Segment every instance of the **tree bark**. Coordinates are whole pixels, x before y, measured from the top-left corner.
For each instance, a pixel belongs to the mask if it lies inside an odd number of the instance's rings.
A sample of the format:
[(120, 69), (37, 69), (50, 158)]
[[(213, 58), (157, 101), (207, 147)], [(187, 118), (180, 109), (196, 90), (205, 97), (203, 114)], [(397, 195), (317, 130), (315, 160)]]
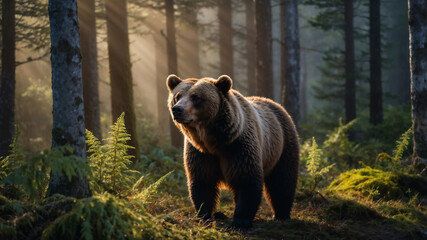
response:
[[(80, 157), (85, 158), (86, 154), (84, 114), (83, 96), (82, 89), (81, 64), (77, 10), (77, 4), (76, 0), (49, 0), (49, 12), (51, 43), (52, 83), (53, 111), (52, 147), (68, 145), (74, 148), (73, 154)], [(73, 177), (70, 182), (64, 174), (51, 175), (47, 192), (47, 197), (56, 193), (79, 198), (89, 197), (90, 193), (87, 179), (83, 178)]]
[(414, 146), (414, 158), (413, 162), (416, 167), (427, 167), (427, 14), (427, 2), (424, 0), (408, 0), (409, 16), (409, 31), (410, 43), (409, 47), (410, 53), (411, 90), (413, 140)]
[(102, 134), (100, 120), (99, 91), (98, 93), (98, 75), (97, 54), (96, 31), (95, 4), (95, 0), (78, 0), (78, 11), (80, 34), (80, 42), (82, 58), (82, 70), (83, 92), (84, 99), (85, 121), (85, 127), (93, 133), (98, 139), (102, 139)]
[(14, 132), (15, 112), (14, 110), (15, 106), (14, 102), (15, 96), (15, 0), (2, 0), (2, 35), (1, 74), (0, 97), (0, 158), (9, 155), (10, 145), (13, 141)]
[(136, 119), (134, 110), (133, 93), (133, 84), (131, 68), (129, 45), (127, 14), (127, 1), (123, 0), (105, 0), (107, 28), (108, 50), (110, 76), (111, 98), (113, 123), (124, 111), (125, 115), (125, 124), (127, 131), (131, 136), (131, 140), (127, 143), (135, 148), (134, 149), (130, 149), (128, 153), (138, 158), (139, 154), (139, 150), (136, 131)]
[(255, 29), (254, 3), (253, 0), (245, 0), (246, 14), (246, 50), (247, 68), (247, 72), (248, 96), (252, 96), (256, 95), (256, 56), (255, 51), (256, 47), (255, 34), (256, 30)]
[(344, 0), (344, 23), (345, 45), (345, 76), (346, 80), (345, 87), (345, 119), (347, 123), (356, 118), (356, 102), (355, 65), (354, 46), (353, 23), (353, 0)]
[(218, 8), (219, 30), (219, 41), (220, 63), (220, 73), (225, 74), (233, 78), (233, 53), (232, 30), (232, 1), (228, 0), (218, 0)]
[(297, 127), (299, 126), (300, 97), (299, 94), (299, 66), (299, 42), (298, 19), (298, 4), (297, 0), (281, 0), (281, 9), (282, 37), (281, 56), (282, 64), (281, 68), (282, 86), (281, 102), (292, 118)]
[(380, 0), (371, 0), (370, 3), (370, 44), (370, 122), (375, 125), (379, 124), (383, 122), (382, 94), (381, 71), (381, 45), (380, 22)]
[(273, 84), (272, 61), (272, 43), (271, 8), (271, 4), (270, 0), (255, 0), (256, 32), (256, 76), (256, 91), (257, 95), (273, 99)]
[[(175, 25), (174, 4), (174, 0), (165, 0), (166, 20), (167, 36), (168, 70), (170, 74), (174, 74), (178, 75), (178, 66), (177, 57)], [(171, 145), (180, 148), (184, 147), (183, 146), (183, 135), (179, 131), (170, 119), (171, 141)]]

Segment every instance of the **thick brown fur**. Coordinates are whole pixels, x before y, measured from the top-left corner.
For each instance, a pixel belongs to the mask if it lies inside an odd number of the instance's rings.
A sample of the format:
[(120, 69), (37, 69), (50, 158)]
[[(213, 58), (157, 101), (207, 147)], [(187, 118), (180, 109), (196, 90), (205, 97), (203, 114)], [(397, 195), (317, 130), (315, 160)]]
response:
[(225, 186), (233, 192), (236, 206), (232, 226), (238, 228), (249, 228), (258, 209), (264, 188), (265, 196), (274, 213), (275, 219), (283, 220), (288, 219), (294, 197), (297, 179), (299, 156), (299, 144), (295, 126), (291, 118), (284, 108), (271, 100), (260, 97), (245, 97), (238, 92), (232, 89), (232, 81), (229, 77), (224, 75), (216, 80), (209, 78), (182, 80), (174, 75), (170, 75), (167, 80), (169, 95), (168, 105), (175, 124), (185, 136), (184, 159), (190, 197), (199, 216), (207, 221), (211, 219), (219, 199), (219, 186)]

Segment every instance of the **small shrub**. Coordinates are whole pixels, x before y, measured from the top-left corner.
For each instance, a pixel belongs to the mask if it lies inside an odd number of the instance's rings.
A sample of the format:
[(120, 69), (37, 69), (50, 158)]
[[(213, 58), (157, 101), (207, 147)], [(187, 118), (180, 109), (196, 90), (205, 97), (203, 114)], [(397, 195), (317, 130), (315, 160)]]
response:
[(394, 150), (393, 151), (393, 156), (388, 155), (390, 154), (384, 153), (385, 152), (379, 154), (376, 159), (376, 167), (380, 168), (381, 169), (393, 171), (401, 171), (403, 170), (401, 162), (402, 160), (403, 154), (407, 148), (409, 143), (410, 138), (412, 133), (412, 128), (409, 128), (408, 130), (401, 135), (400, 139), (396, 141), (396, 146)]

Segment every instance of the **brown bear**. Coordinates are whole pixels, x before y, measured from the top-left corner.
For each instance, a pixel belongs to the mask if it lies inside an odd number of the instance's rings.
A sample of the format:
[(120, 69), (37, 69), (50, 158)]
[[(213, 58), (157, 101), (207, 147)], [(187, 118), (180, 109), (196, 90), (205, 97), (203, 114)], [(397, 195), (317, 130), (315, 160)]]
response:
[(260, 97), (245, 97), (237, 91), (232, 89), (232, 80), (225, 74), (216, 80), (211, 78), (196, 79), (192, 78), (183, 80), (175, 75), (170, 75), (167, 79), (167, 86), (169, 90), (168, 106), (175, 124), (185, 136), (184, 159), (190, 197), (199, 217), (211, 222), (218, 200), (221, 186), (231, 190), (234, 195), (235, 208), (232, 227), (239, 229), (250, 228), (261, 201), (263, 189), (267, 200), (274, 213), (274, 218), (280, 220), (288, 219), (293, 201), (297, 182), (299, 155), (299, 142), (295, 126), (291, 118), (284, 108), (271, 100)]

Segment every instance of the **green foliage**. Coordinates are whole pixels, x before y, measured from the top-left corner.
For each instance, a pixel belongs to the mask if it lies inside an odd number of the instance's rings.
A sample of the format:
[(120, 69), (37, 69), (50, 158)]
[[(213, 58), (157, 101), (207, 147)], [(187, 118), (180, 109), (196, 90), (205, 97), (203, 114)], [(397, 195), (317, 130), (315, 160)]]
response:
[(18, 141), (20, 133), (20, 132), (19, 128), (15, 125), (15, 134), (13, 139), (13, 143), (11, 145), (10, 155), (9, 155), (5, 157), (4, 158), (0, 157), (0, 181), (2, 180), (24, 163), (25, 155), (25, 153), (21, 150), (21, 146)]
[(130, 189), (137, 178), (135, 177), (141, 173), (135, 170), (129, 169), (129, 165), (133, 162), (130, 160), (134, 157), (127, 154), (127, 149), (133, 148), (125, 143), (130, 139), (130, 134), (126, 133), (126, 130), (124, 122), (124, 112), (111, 127), (110, 137), (103, 140), (109, 144), (101, 145), (100, 141), (88, 130), (86, 130), (86, 141), (88, 146), (89, 160), (89, 164), (93, 173), (92, 190), (99, 192), (108, 191), (114, 193), (123, 194)]
[[(19, 166), (4, 179), (0, 182), (3, 184), (10, 184), (15, 185), (22, 189), (30, 199), (36, 200), (44, 197), (49, 177), (49, 173), (56, 174), (60, 174), (64, 173), (67, 176), (68, 180), (75, 176), (81, 177), (90, 176), (90, 169), (86, 159), (72, 155), (73, 149), (68, 146), (59, 146), (49, 150), (45, 150), (41, 153), (37, 154), (28, 161)], [(14, 158), (17, 156), (11, 156)]]
[(376, 160), (376, 164), (375, 166), (380, 168), (383, 169), (393, 171), (402, 171), (403, 167), (401, 162), (402, 160), (403, 154), (407, 148), (412, 132), (412, 128), (410, 128), (405, 132), (403, 133), (399, 140), (396, 141), (396, 147), (393, 151), (393, 156), (388, 155), (390, 154), (385, 153), (381, 153), (377, 156)]
[(319, 149), (314, 137), (313, 137), (311, 146), (307, 146), (306, 143), (301, 152), (303, 162), (305, 162), (307, 170), (309, 177), (308, 182), (310, 194), (313, 194), (316, 190), (317, 186), (319, 185), (320, 181), (324, 179), (326, 174), (328, 173), (335, 164), (326, 165), (328, 164), (324, 157), (323, 153), (321, 149)]
[(182, 162), (182, 154), (175, 153), (175, 155), (166, 152), (161, 148), (157, 147), (152, 149), (150, 153), (146, 155), (142, 154), (139, 161), (135, 164), (135, 169), (139, 170), (145, 174), (144, 183), (152, 182), (169, 173), (168, 180), (162, 186), (168, 189), (174, 189), (173, 193), (187, 194), (186, 182), (186, 178), (185, 173)]
[(329, 220), (333, 219), (334, 220), (349, 220), (349, 219), (353, 220), (364, 221), (376, 219), (382, 219), (381, 215), (375, 210), (357, 202), (352, 200), (343, 200), (333, 200), (326, 210), (326, 213)]

